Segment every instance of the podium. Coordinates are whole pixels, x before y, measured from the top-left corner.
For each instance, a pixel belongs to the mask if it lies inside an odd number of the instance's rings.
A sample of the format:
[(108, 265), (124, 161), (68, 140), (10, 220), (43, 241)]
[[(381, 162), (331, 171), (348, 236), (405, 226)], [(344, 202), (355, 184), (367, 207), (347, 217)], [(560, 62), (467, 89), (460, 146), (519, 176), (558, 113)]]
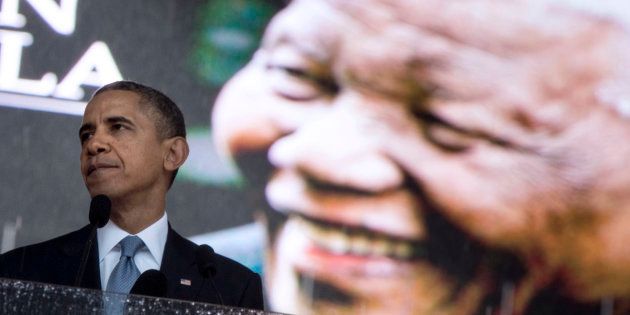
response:
[(111, 293), (97, 290), (25, 281), (0, 278), (0, 314), (57, 314), (61, 315), (78, 314), (105, 314), (104, 309), (107, 303), (118, 303), (123, 306), (123, 314), (161, 314), (212, 315), (216, 314), (229, 315), (255, 315), (280, 314), (269, 312), (181, 300), (126, 294)]

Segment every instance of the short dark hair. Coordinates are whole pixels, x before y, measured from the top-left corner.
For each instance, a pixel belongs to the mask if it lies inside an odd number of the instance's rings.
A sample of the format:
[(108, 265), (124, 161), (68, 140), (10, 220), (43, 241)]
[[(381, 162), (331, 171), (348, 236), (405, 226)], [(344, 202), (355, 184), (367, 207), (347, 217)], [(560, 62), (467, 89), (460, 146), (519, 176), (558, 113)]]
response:
[(106, 85), (97, 90), (92, 97), (97, 95), (106, 91), (117, 90), (130, 91), (140, 95), (140, 105), (146, 105), (153, 110), (154, 118), (155, 125), (159, 136), (163, 139), (165, 139), (177, 136), (186, 137), (185, 121), (183, 115), (177, 105), (167, 96), (163, 93), (153, 88), (131, 81), (117, 81)]
[[(92, 98), (106, 91), (120, 90), (133, 92), (140, 96), (139, 105), (150, 109), (148, 116), (153, 119), (158, 135), (161, 140), (179, 136), (186, 138), (186, 129), (183, 115), (178, 106), (167, 96), (163, 93), (151, 87), (132, 81), (117, 81), (107, 84), (100, 88), (93, 94)], [(179, 170), (175, 170), (169, 184), (169, 189), (172, 184)]]

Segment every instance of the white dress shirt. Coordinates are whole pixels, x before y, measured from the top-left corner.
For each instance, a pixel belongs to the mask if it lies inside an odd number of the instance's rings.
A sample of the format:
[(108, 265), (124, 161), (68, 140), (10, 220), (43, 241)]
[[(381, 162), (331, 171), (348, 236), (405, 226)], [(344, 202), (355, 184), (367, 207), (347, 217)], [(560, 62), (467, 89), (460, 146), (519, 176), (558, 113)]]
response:
[[(163, 216), (157, 221), (136, 235), (141, 238), (145, 246), (138, 250), (133, 259), (141, 274), (145, 270), (153, 269), (159, 270), (161, 263), (168, 232), (168, 223), (166, 211)], [(119, 243), (122, 239), (131, 234), (123, 230), (110, 220), (104, 227), (97, 229), (97, 237), (99, 253), (99, 262), (101, 285), (104, 291), (107, 285), (110, 275), (120, 259), (121, 250)]]

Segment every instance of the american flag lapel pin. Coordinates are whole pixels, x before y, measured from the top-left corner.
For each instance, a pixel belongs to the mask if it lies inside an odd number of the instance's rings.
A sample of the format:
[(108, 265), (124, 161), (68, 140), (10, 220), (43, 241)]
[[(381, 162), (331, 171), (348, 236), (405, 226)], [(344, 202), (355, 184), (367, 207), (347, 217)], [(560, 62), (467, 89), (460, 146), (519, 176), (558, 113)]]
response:
[(191, 286), (191, 280), (187, 279), (182, 279), (184, 278), (180, 279), (180, 284), (182, 285)]

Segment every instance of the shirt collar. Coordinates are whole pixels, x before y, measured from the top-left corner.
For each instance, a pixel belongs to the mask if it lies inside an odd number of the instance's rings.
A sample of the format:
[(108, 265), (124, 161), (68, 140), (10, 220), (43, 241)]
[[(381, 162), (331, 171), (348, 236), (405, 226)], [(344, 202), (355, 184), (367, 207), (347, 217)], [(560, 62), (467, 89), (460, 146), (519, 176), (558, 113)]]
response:
[[(137, 234), (136, 236), (140, 237), (151, 254), (158, 264), (161, 263), (168, 232), (168, 221), (166, 212), (164, 212), (163, 216), (157, 221)], [(107, 224), (101, 228), (97, 229), (97, 237), (99, 253), (99, 262), (103, 260), (106, 255), (125, 237), (131, 234), (123, 230), (112, 221), (110, 219)]]

